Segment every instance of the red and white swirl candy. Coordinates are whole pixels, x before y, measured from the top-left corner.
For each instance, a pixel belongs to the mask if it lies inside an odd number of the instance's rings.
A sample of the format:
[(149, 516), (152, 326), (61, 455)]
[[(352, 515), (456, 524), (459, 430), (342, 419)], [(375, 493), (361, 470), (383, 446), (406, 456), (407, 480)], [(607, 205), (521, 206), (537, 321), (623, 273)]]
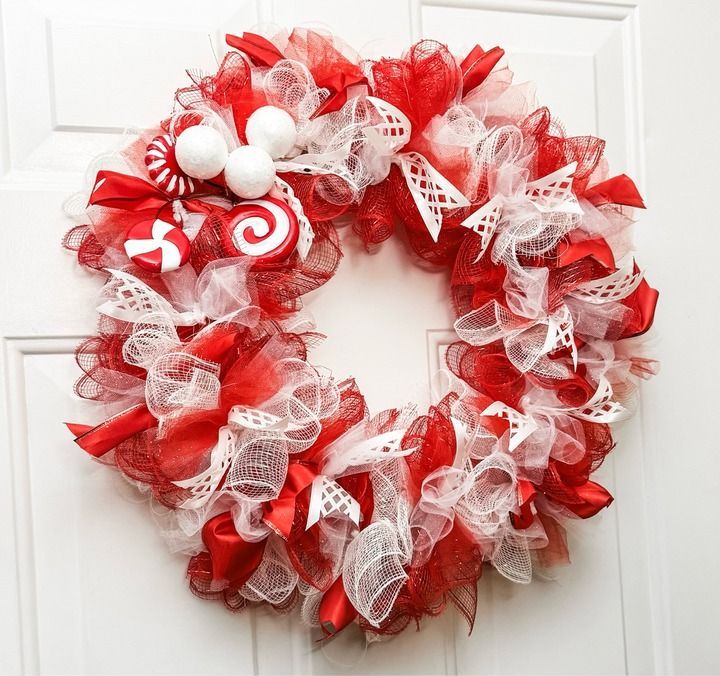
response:
[(163, 134), (154, 138), (147, 147), (145, 162), (150, 178), (163, 190), (169, 195), (175, 197), (181, 197), (192, 193), (196, 187), (195, 181), (180, 169), (175, 154), (176, 139), (170, 134)]
[(137, 222), (128, 232), (124, 246), (126, 254), (135, 264), (144, 269), (153, 272), (168, 272), (179, 268), (189, 260), (191, 244), (186, 234), (178, 227), (159, 218)]
[(281, 200), (267, 196), (259, 199), (246, 200), (235, 206), (227, 213), (226, 220), (233, 245), (241, 253), (258, 258), (266, 262), (273, 262), (286, 259), (296, 248), (299, 236), (299, 227), (297, 217), (290, 207)]

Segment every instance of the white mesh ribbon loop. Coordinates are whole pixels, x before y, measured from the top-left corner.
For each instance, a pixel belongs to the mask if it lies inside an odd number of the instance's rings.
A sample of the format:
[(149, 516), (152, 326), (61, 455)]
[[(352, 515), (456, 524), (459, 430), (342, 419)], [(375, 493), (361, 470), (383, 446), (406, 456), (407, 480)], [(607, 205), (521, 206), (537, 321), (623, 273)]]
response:
[[(583, 212), (572, 189), (573, 177), (578, 163), (574, 162), (547, 175), (518, 188), (512, 180), (508, 187), (500, 180), (502, 187), (486, 202), (464, 220), (461, 225), (477, 233), (481, 238), (480, 248), (474, 262), (478, 262), (487, 250), (494, 235), (498, 235), (492, 254), (494, 262), (503, 261), (512, 268), (518, 268), (517, 255), (541, 255), (551, 250), (564, 235), (575, 226)], [(508, 174), (515, 168), (508, 166)]]
[(299, 578), (298, 574), (287, 556), (286, 549), (282, 540), (279, 536), (272, 534), (269, 538), (261, 562), (240, 590), (240, 594), (250, 601), (257, 602), (264, 601), (276, 606), (285, 602), (295, 591)]
[(541, 376), (558, 378), (567, 377), (569, 369), (559, 361), (547, 359), (546, 356), (560, 349), (570, 349), (574, 369), (577, 368), (577, 350), (573, 334), (574, 323), (569, 308), (563, 304), (550, 315), (542, 315), (532, 320), (517, 316), (493, 299), (481, 307), (458, 318), (454, 325), (457, 335), (464, 341), (472, 345), (480, 346), (489, 344), (502, 339), (508, 359), (521, 373), (532, 372)]
[(343, 585), (348, 598), (358, 613), (376, 628), (389, 615), (395, 601), (408, 577), (403, 566), (403, 554), (395, 530), (391, 524), (385, 521), (378, 521), (359, 532), (349, 545), (346, 551), (343, 569)]
[(180, 352), (171, 352), (157, 358), (148, 371), (146, 383), (146, 400), (148, 408), (153, 415), (160, 420), (186, 409), (212, 409), (217, 407), (220, 388), (219, 374), (221, 369), (218, 364), (203, 360), (193, 355)]

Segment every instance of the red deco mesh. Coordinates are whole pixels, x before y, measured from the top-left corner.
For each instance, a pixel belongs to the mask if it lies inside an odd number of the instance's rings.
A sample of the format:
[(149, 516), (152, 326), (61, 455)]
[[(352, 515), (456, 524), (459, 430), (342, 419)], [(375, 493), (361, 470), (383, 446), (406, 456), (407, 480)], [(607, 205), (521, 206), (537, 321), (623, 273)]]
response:
[(71, 251), (76, 252), (78, 261), (82, 266), (98, 270), (102, 268), (101, 260), (105, 252), (104, 248), (93, 234), (91, 225), (78, 225), (69, 230), (64, 237), (62, 243), (63, 247)]
[(428, 415), (418, 417), (411, 423), (406, 432), (401, 444), (403, 449), (414, 448), (413, 452), (405, 458), (415, 486), (418, 492), (424, 479), (433, 471), (439, 467), (452, 465), (455, 456), (456, 446), (456, 440), (454, 430), (449, 417), (448, 404), (430, 408)]
[(526, 141), (526, 151), (533, 153), (534, 162), (531, 172), (531, 179), (545, 176), (574, 161), (578, 163), (573, 182), (573, 191), (582, 196), (588, 184), (588, 180), (600, 161), (604, 151), (605, 141), (592, 136), (566, 137), (562, 125), (553, 120), (548, 109), (543, 107), (530, 114), (519, 126)]
[(372, 72), (374, 95), (397, 107), (406, 114), (412, 125), (412, 136), (410, 144), (406, 149), (412, 149), (412, 143), (422, 132), (433, 117), (444, 114), (455, 101), (462, 88), (462, 74), (454, 58), (443, 44), (430, 40), (424, 40), (413, 45), (401, 60), (384, 58), (372, 65)]
[(414, 619), (419, 630), (420, 621), (424, 615), (435, 616), (445, 611), (448, 600), (454, 604), (466, 619), (471, 631), (474, 623), (477, 599), (476, 584), (482, 573), (482, 554), (478, 545), (474, 543), (462, 525), (457, 520), (450, 533), (437, 544), (429, 561), (422, 566), (407, 570), (409, 578), (402, 589), (388, 618), (377, 629), (360, 617), (360, 626), (363, 630), (384, 635), (398, 634)]
[(451, 371), (478, 392), (517, 408), (526, 388), (525, 376), (511, 364), (505, 353), (502, 343), (498, 342), (484, 346), (472, 346), (460, 340), (449, 345), (446, 355), (446, 363)]

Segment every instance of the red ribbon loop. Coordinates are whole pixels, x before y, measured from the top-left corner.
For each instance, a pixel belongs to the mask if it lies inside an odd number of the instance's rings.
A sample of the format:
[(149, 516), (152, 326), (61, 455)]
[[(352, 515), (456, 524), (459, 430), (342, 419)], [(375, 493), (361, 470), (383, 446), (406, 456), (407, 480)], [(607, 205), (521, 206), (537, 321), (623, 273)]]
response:
[(213, 581), (225, 580), (234, 588), (241, 588), (261, 563), (267, 539), (257, 542), (245, 542), (236, 531), (230, 512), (224, 512), (210, 519), (204, 526), (202, 532), (202, 539), (209, 553), (211, 561), (210, 571)]
[[(144, 211), (151, 211), (158, 212), (169, 206), (175, 199), (154, 185), (140, 178), (113, 171), (101, 170), (97, 175), (94, 189), (89, 199), (89, 204), (135, 212)], [(209, 213), (215, 209), (212, 204), (196, 199), (181, 199), (183, 206), (190, 211), (197, 213)]]
[(249, 32), (245, 32), (240, 36), (226, 34), (225, 40), (229, 46), (242, 52), (248, 56), (253, 63), (269, 67), (271, 67), (284, 58), (284, 55), (276, 48), (274, 44), (262, 36)]
[(589, 188), (585, 192), (584, 197), (596, 206), (607, 204), (613, 204), (622, 205), (640, 208), (645, 208), (644, 202), (634, 182), (627, 175), (623, 174), (606, 180)]
[(336, 634), (354, 621), (358, 614), (357, 610), (353, 606), (345, 593), (342, 576), (337, 579), (324, 594), (320, 603), (319, 610), (319, 620), (321, 628), (328, 637)]
[(484, 51), (480, 45), (476, 45), (468, 54), (462, 62), (461, 67), (463, 82), (463, 96), (480, 85), (489, 75), (492, 70), (504, 54), (504, 50), (498, 46), (494, 47), (488, 51)]

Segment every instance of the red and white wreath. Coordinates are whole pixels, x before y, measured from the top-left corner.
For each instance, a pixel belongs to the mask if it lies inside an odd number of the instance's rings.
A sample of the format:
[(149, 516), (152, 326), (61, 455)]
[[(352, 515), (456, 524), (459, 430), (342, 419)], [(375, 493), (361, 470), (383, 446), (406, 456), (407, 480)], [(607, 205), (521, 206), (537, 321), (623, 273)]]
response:
[[(188, 575), (192, 592), (238, 610), (265, 602), (282, 613), (300, 605), (302, 621), (331, 635), (356, 622), (369, 639), (392, 635), (453, 603), (473, 627), (478, 581), (486, 564), (516, 583), (530, 583), (534, 569), (568, 563), (564, 522), (594, 516), (613, 499), (591, 476), (614, 446), (609, 425), (630, 415), (639, 382), (657, 370), (635, 339), (651, 326), (658, 293), (647, 284), (631, 255), (631, 208), (644, 205), (630, 177), (609, 175), (602, 140), (591, 136), (569, 137), (525, 86), (514, 84), (499, 47), (456, 57), (437, 41), (420, 41), (401, 58), (364, 60), (334, 37), (298, 28), (289, 34), (226, 36), (230, 49), (214, 75), (188, 71), (192, 84), (176, 92), (173, 112), (158, 128), (134, 138), (121, 152), (98, 159), (87, 192), (68, 201), (67, 212), (78, 221), (63, 241), (83, 265), (103, 276), (97, 335), (79, 345), (77, 395), (106, 404), (109, 416), (100, 426), (68, 425), (85, 452), (118, 470), (167, 509), (163, 530), (174, 550), (190, 555)], [(302, 307), (302, 296), (330, 280), (342, 255), (334, 223), (341, 215), (369, 251), (401, 230), (414, 257), (451, 270), (450, 297), (458, 340), (449, 346), (438, 384), (443, 396), (426, 412), (407, 406), (370, 415), (358, 386), (310, 363), (309, 354), (321, 336)]]

